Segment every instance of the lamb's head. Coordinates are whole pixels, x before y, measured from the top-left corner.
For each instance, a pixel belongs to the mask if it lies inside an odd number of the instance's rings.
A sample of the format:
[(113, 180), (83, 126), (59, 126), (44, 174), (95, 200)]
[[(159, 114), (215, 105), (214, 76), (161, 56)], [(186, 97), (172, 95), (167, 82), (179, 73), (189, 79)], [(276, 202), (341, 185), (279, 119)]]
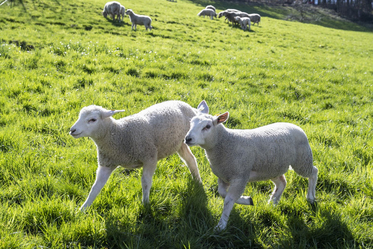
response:
[(86, 137), (92, 137), (92, 138), (100, 136), (100, 131), (106, 130), (101, 127), (105, 126), (105, 122), (109, 118), (114, 114), (119, 112), (123, 112), (125, 110), (108, 110), (99, 106), (93, 105), (85, 107), (80, 111), (79, 118), (71, 128), (69, 134), (75, 138)]
[(106, 18), (108, 13), (104, 10), (102, 13), (102, 15)]
[(214, 135), (214, 130), (216, 126), (226, 121), (229, 117), (229, 113), (227, 112), (223, 114), (217, 116), (213, 116), (208, 113), (209, 109), (205, 101), (202, 101), (198, 107), (200, 113), (196, 116), (191, 119), (190, 124), (190, 128), (185, 138), (185, 143), (190, 146), (199, 145), (202, 147), (206, 144), (210, 142), (210, 141)]
[(128, 10), (124, 13), (127, 15), (134, 15), (134, 13), (132, 9), (126, 9)]

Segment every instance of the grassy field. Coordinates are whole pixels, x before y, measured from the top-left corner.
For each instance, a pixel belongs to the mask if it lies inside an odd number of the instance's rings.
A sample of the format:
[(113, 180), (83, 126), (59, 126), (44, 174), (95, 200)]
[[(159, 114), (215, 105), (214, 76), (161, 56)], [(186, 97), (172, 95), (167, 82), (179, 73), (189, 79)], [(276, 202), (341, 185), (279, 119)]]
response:
[[(0, 248), (373, 248), (373, 107), (373, 32), (359, 25), (324, 15), (309, 24), (285, 20), (291, 11), (286, 8), (203, 1), (190, 1), (142, 0), (121, 2), (136, 13), (152, 16), (154, 30), (146, 32), (142, 25), (132, 32), (128, 17), (119, 25), (101, 15), (105, 0), (82, 1), (25, 0), (0, 5)], [(256, 206), (234, 205), (226, 231), (219, 233), (213, 232), (223, 209), (223, 200), (217, 192), (217, 178), (211, 171), (201, 148), (191, 148), (197, 157), (204, 188), (195, 183), (177, 155), (159, 161), (150, 195), (151, 206), (144, 207), (141, 202), (141, 170), (117, 169), (91, 207), (84, 213), (78, 212), (94, 181), (97, 164), (95, 144), (89, 138), (73, 139), (68, 133), (82, 107), (95, 103), (109, 109), (126, 109), (124, 113), (116, 114), (115, 118), (131, 115), (153, 104), (172, 99), (182, 100), (195, 107), (205, 98), (213, 114), (230, 111), (230, 118), (226, 125), (232, 128), (252, 128), (281, 121), (297, 124), (307, 133), (314, 156), (314, 163), (319, 171), (315, 206), (306, 202), (307, 180), (290, 171), (286, 174), (288, 185), (278, 206), (267, 204), (273, 186), (270, 181), (247, 184), (245, 194), (253, 197)], [(198, 18), (197, 13), (208, 4), (214, 4), (220, 12), (229, 7), (262, 14), (262, 23), (248, 32), (229, 25), (221, 19)]]

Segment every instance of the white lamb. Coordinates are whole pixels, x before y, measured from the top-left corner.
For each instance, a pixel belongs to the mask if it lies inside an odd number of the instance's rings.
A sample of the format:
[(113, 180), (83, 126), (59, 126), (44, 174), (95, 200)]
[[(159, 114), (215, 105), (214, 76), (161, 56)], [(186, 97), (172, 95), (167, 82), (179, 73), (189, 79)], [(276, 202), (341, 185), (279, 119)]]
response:
[(249, 30), (250, 32), (251, 22), (250, 18), (246, 17), (238, 17), (237, 15), (236, 20), (238, 20), (238, 21), (240, 25), (243, 30), (247, 30), (247, 25), (249, 26)]
[(134, 13), (132, 9), (128, 9), (126, 12), (127, 15), (129, 15), (131, 23), (132, 23), (132, 30), (134, 27), (136, 31), (136, 28), (137, 24), (146, 26), (145, 27), (147, 31), (149, 27), (150, 31), (153, 27), (151, 25), (152, 19), (148, 16), (142, 15), (138, 15)]
[(116, 15), (119, 19), (121, 4), (119, 2), (113, 1), (111, 2), (107, 2), (105, 5), (102, 13), (105, 18), (108, 16), (106, 15), (111, 15), (111, 16), (114, 22)]
[(244, 191), (247, 182), (270, 180), (274, 182), (275, 187), (270, 199), (274, 204), (278, 203), (286, 185), (286, 180), (284, 174), (289, 168), (289, 164), (299, 175), (309, 178), (307, 198), (309, 202), (313, 203), (315, 199), (315, 195), (318, 169), (313, 166), (313, 159), (312, 152), (305, 133), (300, 127), (289, 123), (277, 123), (250, 130), (227, 129), (222, 123), (228, 119), (229, 113), (227, 112), (218, 116), (213, 116), (208, 114), (208, 106), (203, 100), (198, 107), (203, 109), (203, 112), (191, 119), (191, 127), (184, 141), (190, 146), (198, 145), (204, 149), (208, 158), (213, 173), (218, 176), (218, 191), (221, 196), (225, 198), (223, 212), (220, 220), (216, 228), (218, 230), (225, 229), (231, 211), (235, 202), (239, 204), (250, 205), (254, 205), (250, 196), (241, 196)]
[(259, 14), (253, 13), (254, 14), (249, 14), (249, 17), (251, 21), (253, 24), (253, 26), (256, 22), (258, 26), (259, 24), (259, 23), (261, 20), (261, 16)]
[(87, 199), (79, 210), (85, 210), (92, 203), (107, 181), (113, 170), (120, 166), (128, 168), (136, 168), (143, 167), (142, 183), (143, 195), (142, 199), (143, 203), (149, 203), (149, 194), (152, 183), (152, 177), (155, 171), (157, 165), (157, 161), (170, 155), (177, 152), (187, 165), (194, 179), (201, 182), (196, 160), (189, 148), (183, 141), (186, 134), (190, 126), (190, 120), (198, 111), (182, 101), (167, 101), (152, 106), (136, 114), (116, 120), (111, 115), (122, 111), (107, 110), (99, 106), (92, 105), (84, 108), (80, 111), (79, 118), (70, 130), (70, 135), (75, 138), (86, 137), (90, 137), (95, 143), (97, 148), (98, 166), (96, 173), (96, 179), (92, 187)]
[(216, 19), (217, 15), (216, 12), (214, 10), (210, 9), (204, 9), (200, 11), (197, 15), (198, 16), (210, 16), (210, 17), (212, 21), (214, 16)]

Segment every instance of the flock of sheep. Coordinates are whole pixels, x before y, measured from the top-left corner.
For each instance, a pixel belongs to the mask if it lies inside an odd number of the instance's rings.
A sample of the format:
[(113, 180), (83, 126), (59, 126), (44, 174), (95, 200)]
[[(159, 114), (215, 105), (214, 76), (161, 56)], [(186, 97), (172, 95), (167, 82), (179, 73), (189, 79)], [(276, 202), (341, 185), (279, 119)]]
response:
[[(251, 27), (251, 23), (259, 25), (261, 19), (260, 15), (255, 13), (251, 14), (234, 9), (228, 9), (220, 12), (217, 16), (215, 6), (209, 5), (206, 8), (199, 12), (197, 16), (208, 16), (212, 19), (217, 17), (222, 18), (220, 17), (224, 16), (226, 21), (227, 20), (233, 24), (239, 24), (243, 30), (247, 30), (247, 26), (249, 26), (249, 31)], [(105, 18), (109, 15), (111, 16), (113, 20), (123, 21), (124, 15), (128, 15), (132, 24), (132, 29), (136, 29), (136, 25), (144, 25), (147, 31), (152, 29), (151, 23), (152, 21), (149, 16), (135, 14), (133, 10), (129, 9), (126, 11), (125, 7), (118, 2), (114, 1), (106, 2), (102, 13)]]
[(212, 19), (217, 17), (218, 16), (220, 18), (224, 16), (226, 21), (227, 20), (233, 24), (231, 25), (238, 24), (239, 24), (243, 30), (247, 30), (247, 24), (249, 27), (250, 31), (251, 23), (259, 25), (260, 19), (261, 21), (261, 17), (260, 15), (255, 13), (249, 14), (236, 9), (227, 9), (221, 12), (220, 11), (218, 15), (217, 16), (215, 7), (211, 5), (207, 5), (205, 9), (202, 10), (196, 15), (201, 16), (208, 16)]
[(234, 203), (249, 205), (253, 205), (252, 197), (242, 196), (247, 182), (270, 180), (274, 183), (275, 187), (270, 199), (274, 204), (278, 203), (286, 185), (285, 174), (291, 165), (295, 172), (304, 177), (309, 178), (307, 198), (309, 202), (314, 203), (318, 170), (313, 165), (313, 158), (311, 149), (306, 135), (300, 127), (289, 123), (277, 123), (249, 130), (228, 129), (223, 124), (229, 117), (229, 112), (216, 116), (210, 115), (207, 103), (203, 100), (196, 109), (181, 101), (167, 101), (152, 106), (136, 114), (119, 119), (114, 119), (112, 115), (123, 111), (107, 110), (102, 107), (93, 105), (84, 108), (80, 111), (79, 118), (69, 131), (74, 138), (89, 137), (95, 142), (97, 148), (98, 166), (96, 173), (96, 179), (86, 200), (79, 210), (83, 211), (90, 206), (105, 184), (113, 171), (119, 166), (130, 168), (136, 168), (143, 167), (143, 174), (141, 180), (143, 195), (142, 200), (144, 204), (149, 203), (149, 196), (153, 175), (157, 165), (157, 161), (177, 152), (182, 159), (187, 165), (194, 179), (202, 184), (196, 160), (188, 146), (198, 146), (204, 149), (213, 173), (218, 177), (218, 192), (224, 199), (223, 213), (215, 230), (219, 231), (225, 229)]

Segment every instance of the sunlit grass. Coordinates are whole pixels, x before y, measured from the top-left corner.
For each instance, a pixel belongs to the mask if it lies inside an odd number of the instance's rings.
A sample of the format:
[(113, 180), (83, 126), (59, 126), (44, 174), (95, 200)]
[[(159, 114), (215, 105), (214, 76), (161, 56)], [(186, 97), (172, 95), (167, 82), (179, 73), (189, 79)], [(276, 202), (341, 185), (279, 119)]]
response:
[[(291, 10), (287, 8), (198, 1), (182, 1), (174, 2), (155, 0), (151, 5), (146, 1), (130, 1), (123, 4), (137, 13), (151, 16), (154, 29), (149, 32), (139, 25), (137, 31), (131, 31), (128, 16), (120, 25), (100, 15), (105, 2), (100, 0), (67, 2), (25, 0), (0, 7), (0, 178), (0, 248), (235, 248), (372, 248), (373, 197), (372, 138), (373, 33), (362, 26), (326, 16), (319, 21), (306, 24), (284, 20)], [(78, 212), (94, 181), (97, 164), (95, 146), (89, 138), (74, 139), (67, 134), (83, 106), (94, 104), (113, 109), (126, 109), (117, 118), (128, 116), (156, 103), (172, 99), (182, 100), (195, 107), (203, 98), (207, 101), (213, 114), (229, 111), (231, 116), (226, 125), (232, 128), (253, 128), (275, 122), (290, 122), (301, 126), (307, 134), (314, 154), (314, 165), (318, 167), (317, 204), (309, 205), (306, 200), (307, 181), (290, 170), (286, 175), (288, 184), (278, 207), (267, 204), (272, 186), (271, 181), (248, 184), (245, 194), (253, 196), (255, 207), (235, 205), (225, 232), (215, 233), (213, 229), (222, 214), (223, 200), (217, 192), (217, 181), (201, 148), (191, 148), (197, 158), (203, 183), (203, 189), (194, 183), (187, 168), (176, 155), (160, 161), (154, 176), (149, 208), (141, 204), (141, 169), (133, 171), (117, 169), (86, 214)], [(207, 4), (214, 4), (219, 11), (230, 7), (262, 14), (262, 22), (249, 32), (230, 26), (222, 19), (198, 18), (197, 13)]]

